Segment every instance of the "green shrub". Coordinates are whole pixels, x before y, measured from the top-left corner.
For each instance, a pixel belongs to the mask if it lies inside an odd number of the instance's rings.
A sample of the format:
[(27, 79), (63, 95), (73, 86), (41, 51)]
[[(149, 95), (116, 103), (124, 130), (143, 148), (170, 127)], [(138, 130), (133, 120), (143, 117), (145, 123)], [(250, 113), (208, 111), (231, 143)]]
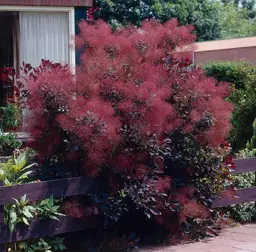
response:
[(255, 150), (256, 146), (256, 119), (255, 119), (252, 125), (253, 132), (252, 139), (251, 137), (250, 141), (247, 142), (246, 148), (251, 151), (254, 150)]
[(255, 119), (252, 126), (253, 131), (253, 135), (251, 139), (247, 142), (246, 147), (245, 149), (239, 151), (237, 154), (238, 157), (241, 158), (256, 157), (256, 119)]
[[(251, 202), (247, 203), (236, 205), (229, 207), (228, 208), (231, 217), (236, 221), (242, 222), (246, 222), (255, 221), (256, 219), (256, 211), (255, 204), (254, 202)], [(233, 176), (233, 182), (235, 187), (239, 189), (253, 187), (255, 184), (255, 173), (251, 172), (250, 173), (242, 174)]]
[[(254, 201), (249, 203), (246, 203), (229, 207), (228, 209), (232, 218), (237, 221), (242, 222), (256, 221), (256, 210)], [(255, 186), (255, 173), (253, 172), (248, 172), (250, 173), (241, 174), (233, 176), (233, 184), (237, 189), (248, 188)], [(237, 155), (240, 158), (256, 157), (256, 141), (255, 143), (256, 135), (256, 119), (253, 124), (253, 135), (251, 139), (247, 143), (246, 148), (240, 151)]]
[(218, 62), (214, 63), (210, 63), (204, 67), (207, 75), (216, 78), (219, 82), (223, 81), (230, 82), (234, 84), (234, 90), (230, 99), (233, 103), (235, 108), (233, 114), (232, 120), (233, 128), (230, 135), (230, 141), (232, 144), (234, 150), (239, 150), (245, 148), (246, 144), (253, 134), (253, 130), (251, 126), (253, 122), (256, 117), (256, 67), (246, 62)]
[(16, 252), (47, 252), (62, 251), (66, 249), (65, 245), (63, 244), (64, 240), (64, 238), (54, 237), (48, 237), (44, 238), (39, 238), (35, 239), (32, 241), (26, 241), (18, 242), (15, 247), (11, 244), (8, 251)]
[(233, 83), (234, 85), (237, 89), (244, 88), (244, 86), (247, 80), (251, 75), (255, 75), (256, 71), (256, 67), (251, 65), (247, 62), (213, 62), (204, 66), (205, 71), (207, 76), (216, 78), (219, 81), (223, 81)]
[(1, 107), (2, 113), (2, 118), (1, 127), (3, 131), (14, 130), (15, 130), (20, 126), (21, 120), (21, 111), (19, 107), (15, 104), (10, 103), (5, 107)]
[(29, 164), (28, 166), (27, 152), (25, 151), (18, 154), (14, 153), (14, 156), (7, 161), (2, 163), (0, 163), (0, 181), (3, 181), (4, 185), (4, 186), (8, 186), (20, 184), (27, 182), (28, 182), (29, 174), (30, 176), (33, 172), (31, 168), (36, 165), (34, 164)]
[(253, 187), (255, 183), (255, 174), (254, 172), (251, 172), (243, 174), (233, 176), (233, 183), (236, 188), (239, 189)]
[(16, 137), (13, 133), (3, 134), (0, 133), (0, 156), (7, 156), (12, 155), (13, 151), (18, 148), (21, 147), (22, 143), (17, 141), (16, 138)]

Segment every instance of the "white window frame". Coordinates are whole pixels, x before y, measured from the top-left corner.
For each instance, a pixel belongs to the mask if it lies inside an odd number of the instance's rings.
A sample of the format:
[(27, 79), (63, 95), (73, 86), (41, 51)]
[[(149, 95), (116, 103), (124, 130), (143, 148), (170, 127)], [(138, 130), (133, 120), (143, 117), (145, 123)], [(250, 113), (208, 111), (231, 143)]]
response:
[(73, 41), (75, 34), (75, 20), (74, 7), (58, 7), (30, 6), (15, 6), (1, 5), (0, 7), (0, 11), (20, 12), (24, 11), (29, 12), (64, 12), (68, 13), (69, 17), (69, 46), (70, 44), (69, 53), (69, 64), (73, 72), (75, 72), (75, 63), (76, 65), (75, 58), (75, 50), (73, 46)]

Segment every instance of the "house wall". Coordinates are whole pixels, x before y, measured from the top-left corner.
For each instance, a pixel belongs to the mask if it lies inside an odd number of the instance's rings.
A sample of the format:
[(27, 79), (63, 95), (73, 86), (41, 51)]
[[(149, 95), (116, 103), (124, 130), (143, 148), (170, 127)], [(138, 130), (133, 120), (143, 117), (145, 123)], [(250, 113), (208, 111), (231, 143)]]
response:
[[(79, 26), (80, 25), (78, 25), (81, 20), (85, 20), (87, 18), (86, 15), (86, 7), (75, 7), (75, 35), (78, 35), (80, 33)], [(80, 63), (81, 52), (82, 53), (83, 53), (83, 49), (79, 49), (81, 50), (76, 50), (76, 65), (79, 65)]]
[(83, 6), (83, 7), (87, 6), (92, 6), (92, 1), (94, 0), (0, 0), (0, 5), (17, 5), (36, 6)]
[[(69, 12), (69, 20), (70, 40), (70, 44), (74, 43), (73, 42), (73, 37), (79, 33), (78, 23), (82, 20), (86, 20), (86, 12), (89, 5), (92, 1), (88, 0), (68, 0), (70, 1), (64, 0), (18, 0), (0, 0), (0, 11), (8, 13), (9, 12), (17, 11), (17, 12), (21, 11), (42, 12)], [(74, 52), (74, 50), (70, 48), (70, 59), (72, 59), (70, 63), (73, 66), (80, 63), (80, 58), (81, 52), (79, 51)], [(45, 3), (49, 5), (47, 6), (41, 5)], [(7, 2), (9, 4), (2, 4)], [(31, 5), (27, 5), (28, 2)]]

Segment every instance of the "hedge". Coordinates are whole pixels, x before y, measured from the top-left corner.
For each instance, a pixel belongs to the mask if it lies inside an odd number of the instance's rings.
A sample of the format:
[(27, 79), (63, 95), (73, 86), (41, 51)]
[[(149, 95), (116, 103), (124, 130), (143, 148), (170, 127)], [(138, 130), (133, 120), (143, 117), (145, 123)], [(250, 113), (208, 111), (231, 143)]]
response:
[(229, 98), (233, 103), (235, 107), (233, 114), (232, 120), (233, 128), (230, 135), (230, 140), (232, 144), (234, 150), (238, 150), (244, 148), (247, 142), (251, 138), (253, 134), (253, 130), (251, 126), (253, 122), (256, 117), (256, 66), (251, 64), (247, 62), (212, 62), (212, 63), (205, 65), (204, 68), (207, 76), (216, 78), (219, 82), (224, 81), (233, 83), (234, 88), (231, 97)]

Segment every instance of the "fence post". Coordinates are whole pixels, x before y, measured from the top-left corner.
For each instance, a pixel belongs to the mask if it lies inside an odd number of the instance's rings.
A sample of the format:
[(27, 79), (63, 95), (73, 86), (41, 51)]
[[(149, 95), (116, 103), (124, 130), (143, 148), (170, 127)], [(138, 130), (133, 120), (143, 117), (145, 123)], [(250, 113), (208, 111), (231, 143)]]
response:
[[(0, 227), (3, 223), (4, 225), (4, 206), (2, 205), (0, 205)], [(0, 244), (0, 252), (5, 252), (5, 246), (4, 244)], [(3, 186), (3, 182), (1, 180), (0, 182), (0, 186)], [(1, 193), (2, 193), (0, 189), (0, 204), (1, 202)], [(1, 228), (0, 230), (1, 232)]]

